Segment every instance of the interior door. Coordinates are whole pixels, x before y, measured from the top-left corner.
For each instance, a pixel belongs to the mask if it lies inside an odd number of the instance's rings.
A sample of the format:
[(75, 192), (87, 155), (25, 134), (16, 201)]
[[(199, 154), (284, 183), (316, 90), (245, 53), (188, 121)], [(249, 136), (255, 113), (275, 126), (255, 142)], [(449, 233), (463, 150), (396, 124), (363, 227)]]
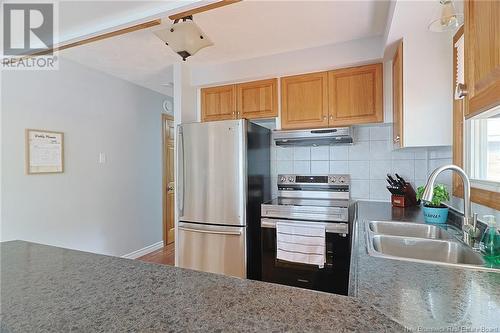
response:
[(192, 222), (225, 225), (245, 225), (245, 219), (246, 186), (245, 177), (246, 145), (244, 141), (246, 137), (245, 120), (229, 120), (212, 122), (185, 124), (181, 125), (178, 138), (179, 146), (178, 151), (180, 164), (178, 189), (179, 205), (179, 221)]
[(174, 136), (175, 130), (173, 117), (164, 115), (163, 120), (163, 141), (164, 171), (163, 170), (164, 178), (163, 184), (164, 190), (164, 207), (163, 211), (164, 221), (164, 237), (163, 237), (165, 244), (169, 244), (175, 242), (174, 221), (174, 208), (175, 210), (174, 201), (175, 194), (174, 169)]

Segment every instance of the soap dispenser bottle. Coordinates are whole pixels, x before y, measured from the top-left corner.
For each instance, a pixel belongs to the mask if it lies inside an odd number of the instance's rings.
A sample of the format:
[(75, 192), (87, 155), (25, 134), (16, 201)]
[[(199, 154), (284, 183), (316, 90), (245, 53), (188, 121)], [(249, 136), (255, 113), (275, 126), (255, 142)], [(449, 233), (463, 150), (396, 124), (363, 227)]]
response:
[(489, 267), (500, 267), (500, 231), (497, 227), (494, 215), (485, 215), (484, 217), (488, 225), (481, 239), (480, 246), (480, 250), (486, 262)]

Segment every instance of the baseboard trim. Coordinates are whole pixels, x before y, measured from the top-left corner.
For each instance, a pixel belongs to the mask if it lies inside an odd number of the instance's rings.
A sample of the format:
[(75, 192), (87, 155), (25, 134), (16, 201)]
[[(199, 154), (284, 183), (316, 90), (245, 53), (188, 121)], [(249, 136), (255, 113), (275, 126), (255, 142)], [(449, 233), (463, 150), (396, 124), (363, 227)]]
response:
[(132, 252), (128, 254), (122, 256), (122, 258), (132, 259), (136, 259), (147, 254), (162, 248), (164, 246), (163, 241), (162, 241), (155, 243), (138, 250)]

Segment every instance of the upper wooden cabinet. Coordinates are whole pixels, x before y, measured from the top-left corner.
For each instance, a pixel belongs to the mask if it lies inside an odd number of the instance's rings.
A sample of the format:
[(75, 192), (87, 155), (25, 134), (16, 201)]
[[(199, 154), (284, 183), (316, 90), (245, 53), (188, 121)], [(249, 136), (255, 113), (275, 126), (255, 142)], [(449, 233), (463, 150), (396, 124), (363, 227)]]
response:
[(277, 79), (270, 79), (237, 84), (204, 88), (201, 89), (201, 109), (202, 121), (211, 121), (243, 118), (247, 119), (268, 118), (277, 117), (278, 113), (278, 102)]
[(465, 45), (465, 60), (466, 85), (468, 92), (465, 113), (466, 116), (472, 116), (492, 108), (500, 104), (500, 1), (480, 1), (466, 0), (464, 9), (465, 19), (465, 27), (464, 31)]
[(236, 89), (235, 85), (225, 85), (227, 86), (222, 86), (206, 88), (201, 88), (201, 107), (202, 121), (211, 121), (232, 119), (236, 118)]
[(236, 85), (237, 95), (237, 115), (242, 118), (249, 119), (278, 117), (278, 112), (277, 79), (271, 79), (238, 84)]
[(398, 44), (396, 52), (393, 59), (392, 66), (392, 89), (393, 111), (393, 143), (396, 148), (402, 147), (403, 141), (403, 43), (401, 40)]
[(383, 121), (383, 82), (382, 63), (377, 64), (355, 67), (336, 70), (328, 72), (329, 85), (328, 89), (329, 95), (329, 125), (334, 126), (342, 126), (355, 124), (379, 122)]
[(286, 129), (313, 128), (324, 127), (328, 127), (328, 76), (327, 72), (314, 73), (281, 78), (281, 128)]

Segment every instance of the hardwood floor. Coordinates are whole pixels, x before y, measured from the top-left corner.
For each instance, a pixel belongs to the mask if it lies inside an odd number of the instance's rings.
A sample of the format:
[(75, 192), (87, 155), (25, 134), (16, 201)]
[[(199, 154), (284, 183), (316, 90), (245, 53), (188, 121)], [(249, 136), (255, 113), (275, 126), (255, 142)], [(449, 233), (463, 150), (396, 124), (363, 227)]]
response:
[(167, 245), (160, 249), (138, 258), (137, 259), (142, 261), (161, 264), (170, 265), (175, 265), (175, 242)]

